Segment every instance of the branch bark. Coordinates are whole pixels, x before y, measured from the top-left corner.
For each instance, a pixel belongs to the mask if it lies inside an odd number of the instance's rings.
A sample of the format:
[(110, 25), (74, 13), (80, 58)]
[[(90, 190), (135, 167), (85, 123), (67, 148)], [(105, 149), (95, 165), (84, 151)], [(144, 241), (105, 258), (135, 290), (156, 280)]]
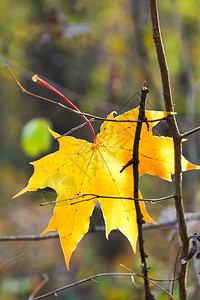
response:
[[(188, 252), (188, 239), (187, 228), (184, 213), (184, 209), (182, 197), (182, 178), (181, 161), (182, 147), (181, 140), (182, 136), (180, 135), (176, 120), (174, 115), (170, 115), (168, 119), (168, 125), (174, 142), (175, 162), (175, 175), (174, 179), (175, 191), (176, 196), (175, 199), (175, 204), (179, 229), (179, 233), (182, 245), (181, 258), (185, 257)], [(174, 106), (172, 98), (171, 88), (168, 68), (161, 33), (159, 21), (158, 9), (157, 4), (157, 0), (150, 0), (150, 5), (152, 25), (154, 42), (156, 48), (158, 61), (160, 69), (165, 107), (166, 111), (172, 112)], [(187, 265), (181, 265), (179, 273), (179, 296), (181, 300), (187, 299), (186, 282)]]
[[(57, 232), (51, 232), (44, 235), (38, 234), (17, 235), (4, 236), (0, 236), (0, 242), (4, 242), (25, 241), (33, 241), (50, 239), (55, 238), (59, 238), (59, 236)], [(167, 229), (171, 229), (177, 226), (177, 219), (170, 219), (172, 220), (167, 219), (156, 223), (157, 224), (151, 223), (147, 223), (143, 225), (143, 230), (160, 229), (160, 228)], [(186, 221), (188, 222), (192, 222), (196, 220), (200, 220), (200, 213), (188, 213), (188, 215), (186, 215)], [(90, 233), (98, 231), (105, 231), (105, 227), (103, 226), (98, 226), (94, 225), (96, 226), (91, 227), (88, 232)]]
[[(135, 276), (142, 277), (142, 278), (145, 276), (135, 273), (136, 272), (132, 272), (130, 273), (105, 273), (93, 275), (89, 277), (83, 279), (73, 283), (54, 290), (46, 294), (45, 294), (31, 299), (33, 300), (37, 300), (45, 298), (49, 296), (54, 295), (61, 291), (71, 288), (89, 281), (91, 281), (95, 283), (98, 283), (98, 281), (94, 280), (94, 279), (102, 277), (130, 277), (131, 279)], [(161, 289), (170, 296), (172, 296), (170, 293), (160, 286), (153, 281), (164, 282), (169, 281), (173, 281), (177, 280), (177, 278), (160, 280), (158, 279), (149, 278), (148, 280), (157, 287)], [(125, 267), (122, 265), (121, 265), (121, 266)]]
[[(134, 142), (133, 151), (133, 169), (134, 191), (134, 198), (138, 199), (139, 197), (139, 169), (138, 171), (139, 165), (139, 145), (142, 126), (143, 122), (147, 121), (146, 117), (145, 116), (145, 111), (147, 94), (149, 91), (145, 81), (141, 93), (141, 98), (138, 119), (138, 121), (142, 121), (137, 123)], [(143, 231), (142, 226), (144, 222), (143, 220), (143, 216), (140, 209), (140, 205), (138, 201), (135, 201), (136, 214), (137, 218), (138, 233), (139, 249), (141, 260), (142, 267), (141, 272), (144, 276), (144, 280), (145, 298), (147, 300), (153, 300), (156, 298), (151, 294), (148, 278), (148, 272), (146, 260), (147, 255), (145, 252), (144, 248)], [(148, 128), (148, 124), (147, 122), (147, 126)]]

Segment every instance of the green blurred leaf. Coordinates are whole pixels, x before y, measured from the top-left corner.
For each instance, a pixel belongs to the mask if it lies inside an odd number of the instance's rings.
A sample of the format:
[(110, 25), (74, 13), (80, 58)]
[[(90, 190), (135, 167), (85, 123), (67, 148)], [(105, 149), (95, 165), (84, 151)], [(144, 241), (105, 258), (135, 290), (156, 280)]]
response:
[(2, 280), (0, 285), (1, 295), (7, 296), (19, 295), (23, 295), (28, 293), (32, 289), (32, 285), (30, 279), (28, 278), (11, 278)]
[(24, 152), (28, 155), (32, 157), (38, 156), (39, 155), (49, 150), (51, 146), (52, 142), (52, 138), (51, 135), (48, 130), (48, 127), (51, 127), (51, 123), (49, 120), (41, 118), (35, 118), (27, 122), (27, 124), (23, 127), (21, 135), (21, 144)]

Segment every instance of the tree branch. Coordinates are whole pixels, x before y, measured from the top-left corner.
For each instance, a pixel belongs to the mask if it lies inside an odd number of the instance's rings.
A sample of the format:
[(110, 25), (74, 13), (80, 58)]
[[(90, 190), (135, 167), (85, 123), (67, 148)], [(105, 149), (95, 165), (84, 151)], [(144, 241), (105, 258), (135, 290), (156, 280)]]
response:
[(142, 198), (141, 199), (137, 198), (127, 197), (111, 196), (101, 195), (89, 193), (84, 193), (86, 194), (79, 195), (74, 197), (68, 198), (62, 200), (58, 200), (54, 201), (40, 203), (40, 206), (43, 206), (50, 205), (62, 202), (79, 199), (79, 198), (83, 198), (89, 196), (91, 196), (91, 198), (85, 199), (78, 201), (70, 203), (70, 205), (74, 205), (79, 203), (82, 202), (86, 202), (95, 199), (103, 198), (108, 199), (124, 200), (137, 201), (141, 201), (153, 203), (157, 202), (161, 202), (167, 200), (172, 199), (176, 196), (174, 194), (172, 195), (167, 196), (159, 198), (154, 199)]
[(16, 256), (10, 259), (9, 259), (0, 265), (0, 269), (7, 265), (8, 264), (18, 259), (19, 258), (24, 257), (24, 253), (21, 254)]
[[(91, 117), (92, 119), (93, 120), (88, 120), (89, 122), (100, 121), (114, 122), (125, 123), (135, 123), (140, 122), (142, 121), (134, 120), (125, 120), (109, 119), (101, 117), (91, 114), (77, 111), (61, 103), (45, 97), (32, 93), (25, 89), (17, 79), (12, 71), (9, 66), (6, 66), (6, 67), (8, 71), (11, 75), (15, 81), (16, 83), (23, 93), (35, 98), (42, 100), (60, 107), (73, 113), (77, 115), (88, 117)], [(150, 120), (147, 121), (149, 122), (156, 122), (160, 121), (167, 120), (168, 116), (167, 116), (160, 119)], [(84, 122), (84, 124), (83, 127), (85, 124)]]
[[(92, 279), (103, 277), (128, 277), (126, 276), (133, 278), (131, 277), (136, 276), (144, 278), (144, 276), (140, 274), (134, 273), (136, 272), (133, 272), (129, 273), (105, 273), (93, 275), (89, 277), (78, 281), (68, 285), (62, 287), (54, 290), (50, 292), (34, 298), (31, 299), (33, 300), (37, 300), (42, 299), (55, 294), (59, 292), (73, 287), (84, 283), (90, 281), (95, 281)], [(163, 282), (166, 281), (172, 281), (177, 280), (177, 278), (171, 279), (158, 280), (156, 279), (150, 278), (152, 279), (148, 279), (150, 282), (167, 293), (168, 295), (172, 296), (171, 294), (154, 282), (155, 281)], [(97, 283), (99, 282), (94, 282)]]
[[(177, 278), (169, 279), (165, 280), (161, 279), (155, 279), (148, 277), (149, 282), (151, 283), (163, 291), (169, 295), (172, 300), (174, 299), (172, 294), (156, 283), (155, 282), (155, 281), (160, 282), (175, 282), (175, 281), (179, 279)], [(134, 271), (130, 269), (121, 264), (120, 266), (124, 268), (130, 272), (132, 272)], [(135, 274), (139, 277), (145, 278), (144, 277), (144, 276), (139, 274)]]
[[(7, 236), (0, 236), (0, 242), (25, 241), (33, 241), (50, 239), (54, 238), (58, 238), (59, 236), (57, 232), (52, 232), (44, 235), (38, 234), (17, 235)], [(177, 219), (173, 219), (169, 220), (170, 219), (162, 221), (161, 221), (156, 224), (152, 223), (145, 223), (143, 226), (143, 230), (148, 230), (164, 228), (171, 228), (177, 225)], [(189, 222), (197, 220), (200, 220), (200, 213), (186, 213), (186, 221)], [(105, 231), (105, 227), (103, 226), (93, 226), (93, 227), (89, 229), (88, 233), (90, 233), (98, 231)]]
[(49, 278), (47, 274), (45, 273), (42, 274), (43, 278), (43, 279), (39, 284), (34, 290), (28, 298), (28, 300), (33, 300), (34, 298), (41, 289), (46, 285), (49, 280)]
[(181, 137), (182, 139), (187, 137), (192, 134), (197, 132), (200, 131), (200, 125), (199, 127), (192, 129), (182, 134), (181, 133)]
[[(132, 157), (133, 169), (134, 191), (134, 198), (138, 199), (139, 197), (139, 148), (140, 138), (142, 127), (142, 123), (146, 121), (145, 112), (147, 94), (149, 91), (147, 85), (146, 87), (146, 82), (145, 82), (142, 88), (141, 94), (141, 98), (139, 110), (138, 120), (143, 121), (137, 123), (135, 134), (133, 149), (133, 159)], [(136, 216), (137, 220), (138, 233), (139, 249), (141, 260), (142, 267), (141, 272), (144, 276), (144, 280), (145, 298), (147, 300), (154, 300), (155, 298), (152, 294), (150, 289), (148, 277), (148, 272), (146, 259), (147, 255), (145, 252), (144, 248), (143, 231), (142, 226), (144, 222), (143, 220), (143, 216), (141, 212), (140, 205), (138, 201), (135, 201)]]
[[(184, 215), (184, 209), (182, 197), (182, 175), (181, 164), (182, 146), (181, 142), (182, 136), (180, 135), (176, 120), (174, 115), (170, 115), (167, 120), (170, 131), (173, 138), (174, 143), (175, 161), (175, 174), (174, 178), (175, 190), (176, 197), (175, 198), (175, 204), (177, 216), (179, 227), (179, 234), (182, 242), (182, 246), (181, 259), (187, 255), (189, 246), (188, 241), (187, 227)], [(166, 110), (172, 112), (174, 107), (172, 98), (170, 82), (168, 68), (161, 33), (159, 21), (158, 9), (157, 4), (157, 0), (150, 0), (150, 5), (152, 24), (153, 36), (156, 48), (161, 77), (162, 81), (163, 93), (165, 105)], [(187, 300), (186, 283), (186, 276), (187, 266), (183, 264), (180, 268), (179, 277), (179, 296), (181, 300)]]
[(118, 276), (125, 277), (130, 277), (136, 275), (135, 273), (103, 273), (101, 274), (97, 274), (84, 279), (78, 281), (68, 285), (61, 287), (43, 295), (33, 298), (33, 300), (37, 300), (42, 299), (55, 294), (61, 291), (71, 288), (89, 281), (93, 281), (93, 279), (103, 277), (120, 277)]
[(92, 123), (94, 120), (95, 122), (94, 118), (92, 118), (86, 122), (83, 123), (73, 128), (67, 132), (53, 139), (57, 140), (72, 133), (88, 124), (88, 123)]

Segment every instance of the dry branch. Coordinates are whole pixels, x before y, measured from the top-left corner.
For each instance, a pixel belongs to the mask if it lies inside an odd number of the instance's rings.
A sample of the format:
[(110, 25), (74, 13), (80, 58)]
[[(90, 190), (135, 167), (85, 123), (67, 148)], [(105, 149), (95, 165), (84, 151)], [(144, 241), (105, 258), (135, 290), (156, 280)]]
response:
[[(17, 235), (7, 236), (0, 236), (0, 242), (19, 241), (34, 241), (50, 239), (59, 237), (57, 232), (52, 232), (44, 235), (38, 234)], [(152, 223), (147, 223), (143, 225), (143, 230), (147, 230), (158, 229), (162, 228), (165, 229), (170, 229), (175, 227), (173, 226), (177, 226), (177, 219), (173, 219), (169, 220), (170, 219), (162, 221), (161, 221), (156, 224)], [(200, 213), (186, 213), (186, 217), (185, 218), (187, 222), (196, 221), (196, 220), (200, 220)], [(105, 231), (105, 227), (103, 226), (91, 226), (93, 227), (89, 229), (88, 233), (99, 231)]]
[[(97, 283), (99, 282), (94, 281), (95, 278), (106, 277), (128, 277), (126, 276), (133, 278), (131, 277), (136, 276), (144, 278), (144, 276), (140, 274), (134, 273), (136, 272), (132, 272), (130, 273), (105, 273), (93, 275), (89, 277), (78, 281), (68, 285), (62, 287), (54, 290), (50, 292), (45, 294), (31, 299), (32, 300), (37, 300), (45, 298), (49, 296), (57, 294), (57, 293), (62, 291), (73, 287), (84, 283), (90, 281)], [(168, 292), (153, 281), (160, 281), (158, 282), (169, 281), (174, 281), (178, 278), (160, 280), (159, 278), (159, 280), (151, 278), (152, 279), (148, 279), (149, 281), (157, 287), (161, 289), (165, 292), (166, 292), (170, 297), (171, 295), (173, 300), (173, 296)]]
[(21, 254), (16, 256), (11, 258), (12, 259), (9, 259), (0, 265), (0, 269), (7, 265), (8, 264), (18, 259), (19, 258), (20, 258), (24, 257), (24, 253)]
[[(137, 123), (142, 121), (134, 120), (125, 120), (109, 119), (101, 117), (91, 114), (77, 111), (61, 103), (45, 97), (32, 93), (25, 89), (17, 79), (12, 71), (9, 66), (6, 66), (7, 69), (15, 81), (16, 83), (23, 93), (35, 98), (39, 99), (58, 106), (75, 114), (78, 115), (93, 118), (87, 121), (90, 121), (88, 122), (101, 121), (113, 122), (126, 123)], [(165, 117), (160, 119), (148, 120), (148, 122), (156, 122), (166, 120), (168, 119), (168, 116)], [(85, 125), (84, 123), (83, 127)]]
[(188, 136), (197, 132), (200, 131), (200, 126), (197, 127), (186, 132), (182, 134), (181, 133), (181, 137), (182, 139), (188, 137)]
[[(182, 136), (180, 135), (176, 120), (174, 115), (171, 115), (167, 120), (171, 134), (173, 138), (174, 143), (175, 159), (175, 172), (174, 181), (176, 197), (175, 198), (175, 204), (179, 229), (179, 233), (182, 245), (181, 258), (185, 257), (188, 252), (188, 239), (187, 228), (184, 213), (184, 209), (182, 195), (182, 177), (181, 162), (182, 146), (181, 142)], [(150, 0), (150, 5), (152, 25), (153, 35), (154, 40), (156, 48), (162, 83), (164, 100), (165, 104), (166, 111), (172, 112), (174, 106), (172, 98), (171, 88), (167, 63), (166, 57), (161, 34), (157, 4), (157, 0)], [(179, 296), (181, 300), (187, 300), (186, 282), (187, 264), (180, 266), (179, 279)]]
[[(142, 88), (141, 95), (141, 100), (139, 106), (139, 113), (138, 118), (141, 122), (138, 122), (136, 128), (133, 149), (133, 155), (132, 159), (133, 169), (134, 193), (134, 198), (138, 199), (139, 197), (139, 148), (141, 132), (143, 123), (142, 122), (146, 122), (147, 120), (145, 116), (146, 103), (147, 95), (149, 92), (147, 85), (146, 87), (146, 82), (145, 82)], [(147, 255), (145, 252), (144, 247), (143, 230), (142, 225), (144, 224), (143, 217), (143, 216), (141, 212), (139, 201), (135, 200), (135, 205), (137, 221), (138, 233), (138, 237), (139, 249), (141, 261), (141, 268), (142, 266), (141, 272), (144, 276), (144, 281), (145, 299), (148, 300), (154, 300), (155, 298), (151, 292), (148, 277), (148, 271), (146, 259)], [(148, 129), (148, 122), (147, 124), (146, 123)]]
[(43, 278), (43, 279), (39, 284), (34, 290), (28, 298), (28, 300), (33, 300), (34, 298), (41, 289), (46, 285), (49, 280), (49, 278), (47, 274), (45, 273), (42, 274)]
[(83, 194), (75, 197), (67, 198), (66, 199), (53, 201), (40, 203), (40, 206), (44, 206), (58, 203), (77, 199), (86, 197), (87, 196), (91, 196), (91, 198), (87, 199), (85, 199), (71, 203), (70, 204), (70, 205), (74, 205), (79, 203), (82, 202), (89, 201), (95, 199), (103, 198), (110, 199), (121, 200), (140, 201), (148, 202), (152, 203), (165, 201), (166, 200), (172, 199), (176, 196), (174, 194), (172, 195), (167, 196), (159, 198), (154, 199), (142, 198), (141, 199), (139, 198), (126, 197), (112, 196), (100, 195), (88, 193), (87, 194)]

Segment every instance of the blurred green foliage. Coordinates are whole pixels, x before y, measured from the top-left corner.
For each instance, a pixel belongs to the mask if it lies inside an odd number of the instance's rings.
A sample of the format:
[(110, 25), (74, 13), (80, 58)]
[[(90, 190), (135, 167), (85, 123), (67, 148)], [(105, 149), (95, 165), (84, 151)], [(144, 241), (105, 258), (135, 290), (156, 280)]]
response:
[[(50, 104), (32, 98), (22, 93), (4, 67), (5, 62), (9, 64), (17, 77), (26, 89), (57, 101), (62, 101), (55, 95), (31, 81), (31, 77), (36, 73), (54, 85), (82, 110), (104, 116), (113, 110), (121, 113), (138, 105), (141, 86), (146, 78), (149, 85), (148, 108), (164, 109), (160, 75), (152, 35), (150, 17), (147, 1), (139, 0), (94, 1), (90, 0), (46, 0), (42, 1), (36, 0), (22, 1), (0, 0), (0, 7), (0, 60), (1, 64), (0, 75), (0, 191), (1, 206), (0, 217), (0, 235), (40, 233), (46, 227), (52, 213), (52, 206), (39, 207), (38, 203), (55, 199), (55, 193), (49, 190), (30, 193), (11, 201), (12, 196), (25, 186), (33, 168), (28, 166), (29, 157), (24, 154), (20, 141), (21, 134), (26, 131), (26, 124), (36, 117), (50, 120), (55, 130), (61, 134), (82, 123), (81, 118)], [(70, 273), (66, 270), (63, 257), (58, 240), (52, 240), (36, 242), (12, 242), (0, 243), (1, 263), (24, 251), (25, 257), (10, 264), (0, 270), (1, 282), (5, 299), (27, 299), (32, 291), (39, 283), (43, 272), (49, 273), (50, 281), (41, 292), (45, 292), (97, 273), (123, 271), (118, 265), (121, 263), (139, 273), (140, 269), (139, 254), (133, 255), (127, 240), (120, 233), (111, 233), (110, 240), (106, 242), (103, 233), (85, 235), (72, 257)], [(199, 61), (200, 45), (200, 30), (199, 1), (176, 0), (158, 1), (163, 36), (170, 72), (175, 108), (181, 132), (199, 125), (200, 107), (197, 100), (200, 94)], [(125, 299), (135, 300), (143, 298), (143, 286), (140, 278), (134, 278), (139, 288), (138, 290), (128, 278), (99, 278), (99, 285), (89, 283), (59, 294), (59, 299)], [(169, 228), (145, 232), (145, 246), (149, 255), (150, 277), (168, 278), (168, 257), (175, 259), (179, 242), (176, 234), (172, 243), (168, 244), (174, 229)], [(146, 175), (139, 181), (144, 197), (150, 198), (167, 195), (173, 191), (173, 184)], [(165, 203), (147, 205), (147, 209), (156, 221), (174, 216), (174, 208), (172, 200)], [(200, 140), (198, 134), (194, 141), (192, 136), (184, 147), (185, 155), (194, 163), (199, 163)], [(189, 272), (189, 295), (191, 299), (197, 298), (197, 282), (191, 262)], [(191, 195), (190, 190), (192, 184), (184, 174), (184, 199), (186, 210), (190, 208)], [(86, 125), (82, 130), (74, 132), (73, 136), (90, 140), (89, 131)], [(103, 224), (100, 210), (96, 209), (92, 219), (95, 224)], [(199, 200), (200, 190), (197, 184), (195, 190), (195, 210), (199, 211)], [(159, 289), (152, 287), (157, 299), (166, 299), (166, 295)], [(168, 134), (167, 127), (163, 123), (157, 129), (160, 134)], [(189, 228), (189, 232), (199, 230), (194, 222)], [(56, 141), (48, 151), (55, 151), (58, 147)], [(100, 124), (95, 122), (95, 129), (98, 133)], [(36, 151), (35, 144), (31, 149)]]
[(26, 154), (32, 157), (38, 156), (38, 155), (48, 151), (51, 147), (52, 138), (48, 130), (48, 126), (50, 128), (52, 123), (48, 120), (40, 118), (36, 118), (27, 122), (24, 126), (22, 130), (21, 138), (21, 142), (23, 150)]

